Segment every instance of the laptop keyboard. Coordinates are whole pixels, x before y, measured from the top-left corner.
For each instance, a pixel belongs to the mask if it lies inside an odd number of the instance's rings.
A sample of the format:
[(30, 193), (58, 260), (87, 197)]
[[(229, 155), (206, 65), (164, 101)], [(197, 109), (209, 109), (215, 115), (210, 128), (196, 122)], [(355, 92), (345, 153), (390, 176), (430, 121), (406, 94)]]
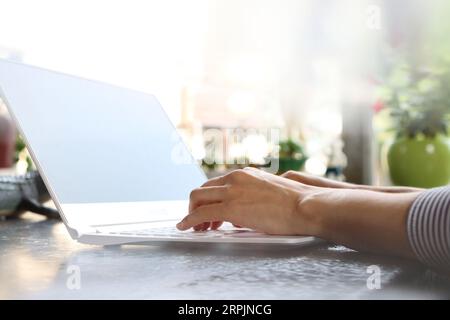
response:
[(140, 236), (145, 237), (166, 237), (170, 238), (174, 237), (178, 238), (182, 237), (191, 238), (214, 238), (221, 237), (219, 238), (228, 237), (255, 237), (268, 236), (246, 229), (221, 229), (217, 230), (197, 231), (180, 231), (174, 227), (156, 227), (154, 228), (133, 230), (121, 231), (111, 231), (107, 232), (108, 234), (115, 235)]
[(137, 238), (141, 237), (145, 240), (150, 240), (154, 238), (158, 240), (180, 240), (206, 242), (219, 242), (223, 241), (228, 242), (266, 243), (294, 243), (296, 244), (304, 242), (306, 243), (311, 242), (312, 237), (287, 236), (269, 235), (257, 232), (250, 229), (238, 229), (227, 223), (217, 230), (197, 231), (179, 231), (175, 226), (173, 221), (169, 223), (165, 222), (158, 224), (152, 223), (147, 226), (123, 226), (119, 229), (116, 227), (102, 227), (97, 229), (97, 233), (114, 236), (134, 237)]
[(191, 230), (187, 231), (180, 231), (175, 226), (177, 220), (164, 220), (162, 221), (156, 221), (144, 223), (116, 226), (98, 226), (97, 233), (106, 235), (127, 237), (146, 238), (149, 240), (152, 238), (159, 239), (167, 239), (193, 241), (207, 242), (212, 241), (212, 242), (221, 241), (257, 243), (297, 243), (306, 242), (310, 237), (289, 236), (269, 235), (245, 228), (236, 228), (228, 223), (224, 223), (218, 230), (196, 231)]

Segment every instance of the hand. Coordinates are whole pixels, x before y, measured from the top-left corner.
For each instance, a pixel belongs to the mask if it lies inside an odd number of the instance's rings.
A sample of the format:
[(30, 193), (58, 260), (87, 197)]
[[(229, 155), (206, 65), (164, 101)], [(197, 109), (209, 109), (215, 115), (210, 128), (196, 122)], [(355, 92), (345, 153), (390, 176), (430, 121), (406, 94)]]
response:
[(177, 226), (181, 231), (191, 228), (198, 230), (217, 229), (224, 220), (236, 225), (249, 228), (265, 233), (283, 235), (307, 235), (314, 236), (358, 250), (388, 254), (406, 257), (415, 257), (408, 243), (406, 228), (406, 220), (409, 208), (420, 192), (378, 192), (356, 188), (332, 187), (331, 181), (319, 178), (313, 186), (304, 183), (312, 180), (306, 180), (304, 175), (297, 175), (298, 181), (269, 174), (259, 170), (249, 168), (247, 169), (234, 171), (227, 175), (212, 179), (199, 188), (192, 191), (191, 195), (189, 213)]
[(199, 188), (191, 191), (189, 213), (177, 226), (179, 230), (186, 230), (192, 227), (196, 230), (218, 229), (222, 221), (230, 222), (237, 226), (247, 227), (260, 232), (282, 235), (308, 234), (308, 224), (302, 217), (299, 207), (302, 200), (312, 188), (259, 170), (250, 168), (242, 170), (236, 170), (224, 176), (212, 179), (207, 182)]

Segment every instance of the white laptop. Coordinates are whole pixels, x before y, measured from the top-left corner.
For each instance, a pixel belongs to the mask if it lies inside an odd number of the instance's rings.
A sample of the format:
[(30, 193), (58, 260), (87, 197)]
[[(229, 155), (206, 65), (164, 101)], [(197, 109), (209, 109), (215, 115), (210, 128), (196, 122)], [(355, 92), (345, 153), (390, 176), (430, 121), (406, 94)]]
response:
[(263, 243), (310, 244), (318, 240), (312, 237), (288, 236), (271, 236), (244, 229), (236, 229), (227, 224), (217, 231), (178, 231), (174, 225), (187, 214), (189, 192), (207, 180), (201, 169), (193, 159), (157, 100), (152, 95), (8, 61), (0, 60), (0, 97), (7, 106), (27, 144), (32, 157), (51, 195), (72, 238), (83, 243), (105, 245), (136, 243), (141, 244), (170, 241)]

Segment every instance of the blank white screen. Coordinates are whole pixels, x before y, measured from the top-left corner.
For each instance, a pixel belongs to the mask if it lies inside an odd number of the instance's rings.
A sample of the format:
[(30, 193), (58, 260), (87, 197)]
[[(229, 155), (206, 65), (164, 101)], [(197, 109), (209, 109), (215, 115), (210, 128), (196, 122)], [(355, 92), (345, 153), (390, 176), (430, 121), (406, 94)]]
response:
[(175, 129), (154, 97), (143, 93), (52, 72), (40, 69), (7, 62), (0, 60), (0, 86), (8, 103), (20, 125), (27, 140), (59, 201), (63, 203), (120, 202), (166, 200), (187, 200), (191, 189), (200, 185), (205, 179), (204, 174), (196, 164), (188, 161), (181, 164), (173, 161), (173, 150), (187, 152), (185, 146), (181, 144)]

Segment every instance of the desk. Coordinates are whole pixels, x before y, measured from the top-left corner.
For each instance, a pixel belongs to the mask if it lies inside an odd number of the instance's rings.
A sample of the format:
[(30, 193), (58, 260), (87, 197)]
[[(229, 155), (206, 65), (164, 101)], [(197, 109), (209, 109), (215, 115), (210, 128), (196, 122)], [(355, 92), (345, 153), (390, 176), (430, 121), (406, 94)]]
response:
[[(103, 247), (79, 244), (70, 238), (63, 224), (58, 221), (49, 221), (27, 212), (21, 219), (0, 221), (0, 299), (27, 299), (31, 298), (48, 299), (121, 299), (341, 299), (435, 299), (450, 298), (450, 282), (442, 277), (416, 263), (399, 259), (359, 253), (343, 247), (324, 244), (307, 248), (273, 245), (269, 246), (253, 245), (176, 243), (147, 246), (129, 245), (125, 246)], [(381, 270), (381, 289), (367, 289), (367, 267), (377, 264)], [(80, 290), (67, 285), (68, 279), (73, 274), (74, 266), (80, 270)]]

